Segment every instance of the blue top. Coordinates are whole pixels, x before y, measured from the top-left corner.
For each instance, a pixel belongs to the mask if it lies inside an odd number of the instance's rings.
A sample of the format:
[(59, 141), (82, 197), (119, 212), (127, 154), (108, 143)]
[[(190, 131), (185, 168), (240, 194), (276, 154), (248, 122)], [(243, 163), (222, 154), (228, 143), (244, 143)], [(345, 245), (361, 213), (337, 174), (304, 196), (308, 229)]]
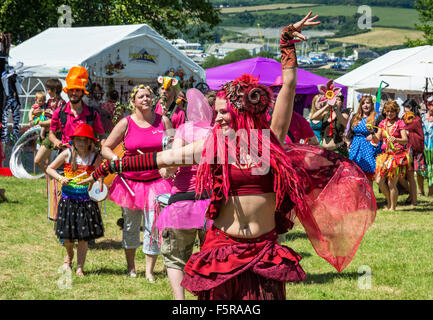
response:
[(321, 141), (322, 121), (317, 122), (319, 123), (314, 123), (310, 120), (309, 122), (311, 127), (319, 142)]
[[(354, 136), (350, 147), (349, 154), (349, 159), (354, 161), (364, 172), (375, 173), (376, 163), (375, 159), (378, 153), (380, 153), (380, 146), (376, 147), (371, 144), (371, 142), (366, 140), (366, 137), (370, 135), (370, 133), (367, 129), (366, 124), (367, 117), (364, 117), (353, 129)], [(376, 118), (377, 121), (377, 115)]]
[(426, 119), (426, 115), (424, 112), (421, 116), (422, 120), (422, 124), (424, 133), (424, 143), (426, 148), (429, 149), (433, 148), (433, 121), (429, 121)]

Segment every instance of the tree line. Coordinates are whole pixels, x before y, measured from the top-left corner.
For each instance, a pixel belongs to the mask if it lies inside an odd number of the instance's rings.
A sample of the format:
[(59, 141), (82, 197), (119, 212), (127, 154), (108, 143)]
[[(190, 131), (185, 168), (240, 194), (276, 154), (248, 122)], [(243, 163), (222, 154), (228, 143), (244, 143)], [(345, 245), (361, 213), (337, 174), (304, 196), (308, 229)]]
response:
[(66, 5), (70, 7), (72, 27), (136, 24), (146, 23), (166, 38), (177, 38), (181, 31), (186, 34), (192, 33), (192, 35), (204, 33), (218, 25), (220, 21), (218, 9), (214, 8), (210, 0), (145, 0), (93, 0), (89, 1), (75, 0), (2, 0), (0, 4), (0, 32), (7, 32), (12, 34), (12, 43), (18, 44), (51, 27), (59, 27), (58, 21), (65, 13), (59, 10), (59, 6)]

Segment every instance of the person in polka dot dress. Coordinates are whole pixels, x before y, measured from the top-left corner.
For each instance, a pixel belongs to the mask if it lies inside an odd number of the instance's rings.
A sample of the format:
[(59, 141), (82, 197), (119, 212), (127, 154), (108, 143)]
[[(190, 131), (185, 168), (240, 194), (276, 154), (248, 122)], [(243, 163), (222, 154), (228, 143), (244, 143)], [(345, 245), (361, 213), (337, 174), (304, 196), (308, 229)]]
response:
[(360, 99), (358, 110), (353, 119), (350, 127), (353, 137), (349, 151), (349, 159), (355, 162), (364, 172), (371, 182), (373, 181), (376, 167), (376, 157), (381, 148), (371, 143), (372, 138), (371, 134), (367, 129), (367, 123), (376, 126), (378, 125), (376, 123), (379, 115), (374, 110), (374, 104), (371, 96), (367, 95)]

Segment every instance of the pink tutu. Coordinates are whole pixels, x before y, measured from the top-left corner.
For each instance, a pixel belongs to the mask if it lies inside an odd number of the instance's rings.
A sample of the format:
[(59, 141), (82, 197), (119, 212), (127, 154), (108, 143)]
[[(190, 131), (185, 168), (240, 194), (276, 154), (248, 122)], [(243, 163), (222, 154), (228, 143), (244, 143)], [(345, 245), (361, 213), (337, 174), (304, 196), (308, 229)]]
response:
[[(159, 230), (162, 231), (166, 228), (185, 229), (204, 228), (205, 212), (211, 199), (205, 199), (194, 201), (190, 200), (178, 201), (173, 203), (162, 209), (158, 216), (156, 225)], [(206, 229), (210, 227), (212, 221), (208, 220), (207, 222)]]
[(172, 187), (172, 180), (159, 179), (150, 181), (139, 181), (124, 179), (124, 180), (135, 194), (135, 196), (132, 195), (119, 176), (116, 176), (111, 185), (109, 191), (109, 199), (121, 207), (126, 207), (132, 210), (140, 210), (151, 211), (155, 209), (155, 197), (161, 194), (170, 192)]

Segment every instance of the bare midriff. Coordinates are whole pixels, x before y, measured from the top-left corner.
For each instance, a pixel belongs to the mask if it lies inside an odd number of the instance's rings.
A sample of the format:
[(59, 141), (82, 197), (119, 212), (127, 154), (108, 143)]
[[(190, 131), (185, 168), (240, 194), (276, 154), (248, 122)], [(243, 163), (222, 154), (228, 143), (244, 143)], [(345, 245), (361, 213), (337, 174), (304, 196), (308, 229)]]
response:
[(231, 236), (241, 238), (255, 238), (275, 229), (275, 221), (274, 217), (275, 213), (276, 195), (275, 193), (264, 193), (262, 194), (236, 196), (229, 196), (228, 201), (222, 200), (222, 205), (218, 217), (213, 221), (213, 225)]

